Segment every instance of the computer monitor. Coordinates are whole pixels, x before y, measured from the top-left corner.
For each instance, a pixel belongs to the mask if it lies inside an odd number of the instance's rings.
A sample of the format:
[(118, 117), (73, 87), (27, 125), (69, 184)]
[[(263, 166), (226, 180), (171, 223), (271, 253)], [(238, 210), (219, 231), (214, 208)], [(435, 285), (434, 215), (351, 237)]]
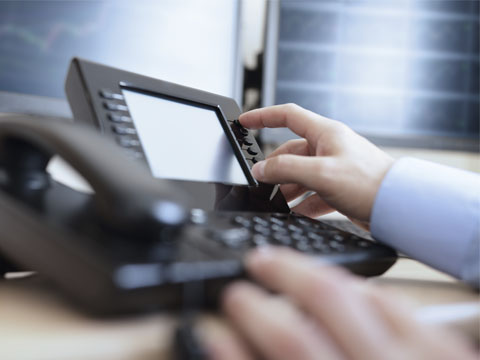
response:
[[(283, 1), (271, 0), (268, 4), (262, 100), (263, 106), (293, 102), (322, 115), (342, 121), (379, 145), (398, 147), (415, 147), (470, 151), (479, 152), (479, 2), (475, 0), (416, 0), (412, 1), (354, 0)], [(264, 143), (280, 143), (294, 136), (284, 129), (268, 129), (261, 133)]]
[(240, 55), (240, 0), (169, 0), (155, 1), (95, 0), (91, 1), (0, 1), (0, 113), (25, 113), (65, 117), (71, 116), (65, 97), (63, 87), (68, 65), (72, 57), (76, 56), (153, 77), (197, 88), (241, 100), (243, 70)]

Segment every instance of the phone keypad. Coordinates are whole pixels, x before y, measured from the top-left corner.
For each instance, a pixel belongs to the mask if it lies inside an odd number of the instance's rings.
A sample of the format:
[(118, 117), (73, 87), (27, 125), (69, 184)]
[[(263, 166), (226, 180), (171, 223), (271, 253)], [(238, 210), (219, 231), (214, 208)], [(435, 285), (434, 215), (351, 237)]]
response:
[(254, 247), (266, 245), (279, 245), (291, 247), (302, 252), (332, 254), (358, 250), (359, 248), (366, 249), (376, 245), (375, 243), (316, 220), (298, 214), (276, 213), (242, 213), (240, 214), (224, 215), (227, 225), (209, 228), (207, 222), (206, 234), (222, 246), (233, 249), (244, 250)]

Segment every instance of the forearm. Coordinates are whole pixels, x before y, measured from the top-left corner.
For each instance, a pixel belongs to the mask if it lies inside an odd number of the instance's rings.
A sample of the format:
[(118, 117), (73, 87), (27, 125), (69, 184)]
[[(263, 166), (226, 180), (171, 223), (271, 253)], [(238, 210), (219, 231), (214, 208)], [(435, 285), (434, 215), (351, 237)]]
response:
[(410, 158), (405, 158), (397, 161), (386, 175), (376, 196), (371, 217), (371, 230), (374, 237), (406, 254), (478, 287), (478, 270), (479, 256), (478, 252), (480, 203), (480, 177), (476, 174)]

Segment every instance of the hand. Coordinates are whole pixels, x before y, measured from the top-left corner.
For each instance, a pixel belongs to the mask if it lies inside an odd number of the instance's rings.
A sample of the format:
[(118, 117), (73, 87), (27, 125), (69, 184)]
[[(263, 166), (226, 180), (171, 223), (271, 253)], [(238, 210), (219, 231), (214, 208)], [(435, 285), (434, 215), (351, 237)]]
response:
[(264, 161), (255, 164), (252, 170), (255, 177), (262, 182), (283, 184), (281, 189), (288, 202), (309, 191), (315, 191), (316, 195), (307, 198), (292, 210), (310, 217), (316, 217), (332, 210), (337, 210), (347, 216), (364, 223), (368, 223), (376, 193), (385, 175), (393, 163), (393, 159), (364, 138), (354, 132), (345, 125), (335, 120), (331, 120), (292, 104), (287, 104), (254, 110), (240, 115), (239, 120), (243, 126), (254, 129), (287, 127), (303, 139), (289, 141), (278, 148)]
[(460, 338), (442, 329), (418, 323), (404, 303), (383, 293), (372, 285), (338, 268), (315, 263), (313, 259), (286, 249), (262, 248), (249, 255), (246, 262), (250, 274), (265, 286), (280, 293), (283, 297), (272, 295), (259, 287), (246, 282), (236, 283), (227, 288), (223, 298), (223, 307), (232, 325), (212, 332), (202, 332), (205, 346), (212, 359), (253, 359), (258, 357), (268, 359), (377, 359), (392, 360), (415, 359), (477, 359), (478, 355)]

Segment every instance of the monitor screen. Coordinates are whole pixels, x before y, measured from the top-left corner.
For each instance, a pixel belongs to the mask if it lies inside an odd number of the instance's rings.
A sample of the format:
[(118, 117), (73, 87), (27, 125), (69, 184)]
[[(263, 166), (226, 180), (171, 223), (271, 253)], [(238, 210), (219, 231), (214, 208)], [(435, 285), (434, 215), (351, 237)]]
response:
[(211, 0), (207, 2), (194, 0), (130, 1), (122, 0), (59, 1), (0, 1), (0, 112), (14, 112), (13, 103), (7, 95), (18, 94), (23, 101), (16, 102), (22, 112), (22, 106), (28, 107), (28, 100), (40, 99), (39, 111), (51, 104), (65, 104), (64, 81), (70, 60), (74, 56), (137, 73), (239, 99), (241, 91), (239, 48), (239, 0)]
[[(403, 146), (440, 147), (478, 151), (479, 123), (479, 2), (475, 0), (447, 0), (389, 1), (379, 0), (357, 1), (322, 0), (318, 1), (270, 1), (265, 70), (270, 73), (264, 83), (264, 105), (293, 102), (322, 115), (342, 121), (381, 145)], [(263, 135), (265, 141), (285, 141), (289, 134), (281, 130), (266, 130)]]
[(143, 147), (149, 165), (154, 177), (165, 179), (223, 183), (225, 184), (248, 185), (248, 182), (230, 143), (227, 138), (220, 122), (218, 111), (212, 107), (201, 106), (175, 101), (165, 97), (149, 95), (124, 88), (123, 93)]

